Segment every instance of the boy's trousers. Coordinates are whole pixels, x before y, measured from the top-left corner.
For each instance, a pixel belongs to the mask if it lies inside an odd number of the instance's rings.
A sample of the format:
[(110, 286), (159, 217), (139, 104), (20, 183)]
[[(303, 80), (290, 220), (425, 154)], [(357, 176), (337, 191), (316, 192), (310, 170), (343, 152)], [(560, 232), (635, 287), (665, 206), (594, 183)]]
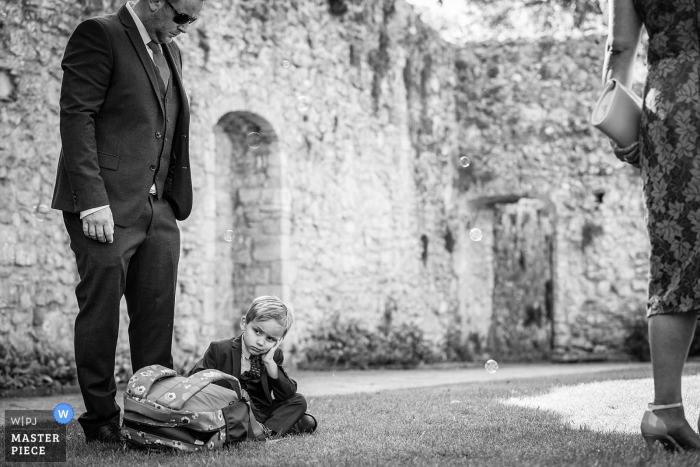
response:
[(296, 422), (300, 420), (307, 410), (307, 402), (303, 395), (297, 393), (289, 399), (281, 401), (273, 401), (273, 404), (269, 406), (251, 403), (252, 409), (255, 417), (258, 422), (263, 424), (271, 430), (277, 433), (277, 436), (284, 436), (292, 427)]

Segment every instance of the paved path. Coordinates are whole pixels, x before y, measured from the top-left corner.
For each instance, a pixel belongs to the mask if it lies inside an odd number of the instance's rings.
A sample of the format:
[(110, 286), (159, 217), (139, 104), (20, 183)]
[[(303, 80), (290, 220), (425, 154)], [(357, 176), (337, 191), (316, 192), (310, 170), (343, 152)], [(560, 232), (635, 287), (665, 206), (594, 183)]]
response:
[[(423, 387), (453, 384), (461, 384), (552, 376), (594, 373), (604, 371), (617, 371), (631, 369), (648, 368), (651, 375), (650, 363), (590, 363), (586, 364), (503, 364), (495, 374), (488, 374), (483, 367), (473, 368), (439, 368), (404, 370), (378, 370), (327, 372), (293, 371), (290, 372), (298, 384), (298, 390), (307, 397), (328, 396), (367, 392), (375, 392), (416, 387)], [(59, 403), (66, 403), (72, 406), (77, 416), (85, 410), (81, 394), (65, 394), (56, 396), (8, 398), (0, 399), (0, 424), (4, 423), (4, 410), (22, 409), (51, 410)], [(117, 393), (117, 401), (122, 406), (123, 390)]]

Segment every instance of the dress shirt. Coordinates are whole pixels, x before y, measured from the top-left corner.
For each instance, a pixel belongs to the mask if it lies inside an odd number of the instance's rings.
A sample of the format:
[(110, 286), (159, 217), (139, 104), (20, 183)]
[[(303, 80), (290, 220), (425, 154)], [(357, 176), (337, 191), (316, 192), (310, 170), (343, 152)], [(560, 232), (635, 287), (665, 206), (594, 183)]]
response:
[(245, 343), (241, 342), (241, 369), (240, 371), (242, 375), (245, 372), (250, 370), (251, 365), (250, 362), (251, 354), (248, 350)]

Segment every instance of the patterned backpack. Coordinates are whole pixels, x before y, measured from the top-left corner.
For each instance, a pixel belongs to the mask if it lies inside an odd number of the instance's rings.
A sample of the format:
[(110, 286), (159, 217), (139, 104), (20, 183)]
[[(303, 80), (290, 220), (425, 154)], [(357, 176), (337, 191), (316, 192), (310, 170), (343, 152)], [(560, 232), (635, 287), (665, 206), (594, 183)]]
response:
[[(124, 397), (124, 434), (129, 446), (140, 448), (172, 449), (189, 452), (220, 448), (227, 442), (241, 441), (247, 438), (264, 439), (264, 435), (252, 412), (247, 395), (236, 378), (216, 370), (205, 370), (188, 377), (178, 376), (176, 372), (160, 365), (151, 365), (138, 370), (128, 382)], [(234, 389), (228, 389), (211, 383), (227, 379)]]

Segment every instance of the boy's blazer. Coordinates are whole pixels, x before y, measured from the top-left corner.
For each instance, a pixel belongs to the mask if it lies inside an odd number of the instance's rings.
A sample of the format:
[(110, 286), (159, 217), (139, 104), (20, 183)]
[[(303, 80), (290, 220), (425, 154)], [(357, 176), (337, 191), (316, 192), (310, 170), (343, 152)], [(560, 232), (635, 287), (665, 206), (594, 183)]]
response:
[[(274, 401), (283, 401), (295, 395), (297, 390), (297, 383), (289, 377), (281, 365), (284, 359), (282, 349), (277, 349), (274, 355), (274, 360), (279, 368), (278, 379), (269, 378), (264, 364), (261, 368), (260, 383), (246, 383), (245, 388), (255, 404), (272, 405)], [(197, 362), (187, 376), (206, 369), (216, 369), (240, 379), (241, 373), (242, 343), (242, 336), (233, 338), (212, 342), (202, 358)], [(220, 381), (222, 386), (229, 387), (226, 381)]]
[[(74, 213), (109, 204), (115, 224), (126, 227), (134, 223), (140, 215), (154, 178), (153, 167), (158, 165), (166, 115), (157, 82), (156, 70), (133, 19), (124, 4), (117, 13), (84, 21), (76, 29), (67, 45), (62, 65), (64, 70), (60, 106), (60, 129), (62, 145), (52, 205), (56, 209)], [(170, 166), (162, 196), (169, 201), (178, 220), (188, 218), (192, 207), (192, 186), (190, 172), (188, 135), (190, 124), (190, 114), (187, 97), (181, 82), (182, 62), (179, 48), (173, 40), (162, 48), (170, 69), (173, 90), (180, 93), (181, 103), (172, 146)]]

